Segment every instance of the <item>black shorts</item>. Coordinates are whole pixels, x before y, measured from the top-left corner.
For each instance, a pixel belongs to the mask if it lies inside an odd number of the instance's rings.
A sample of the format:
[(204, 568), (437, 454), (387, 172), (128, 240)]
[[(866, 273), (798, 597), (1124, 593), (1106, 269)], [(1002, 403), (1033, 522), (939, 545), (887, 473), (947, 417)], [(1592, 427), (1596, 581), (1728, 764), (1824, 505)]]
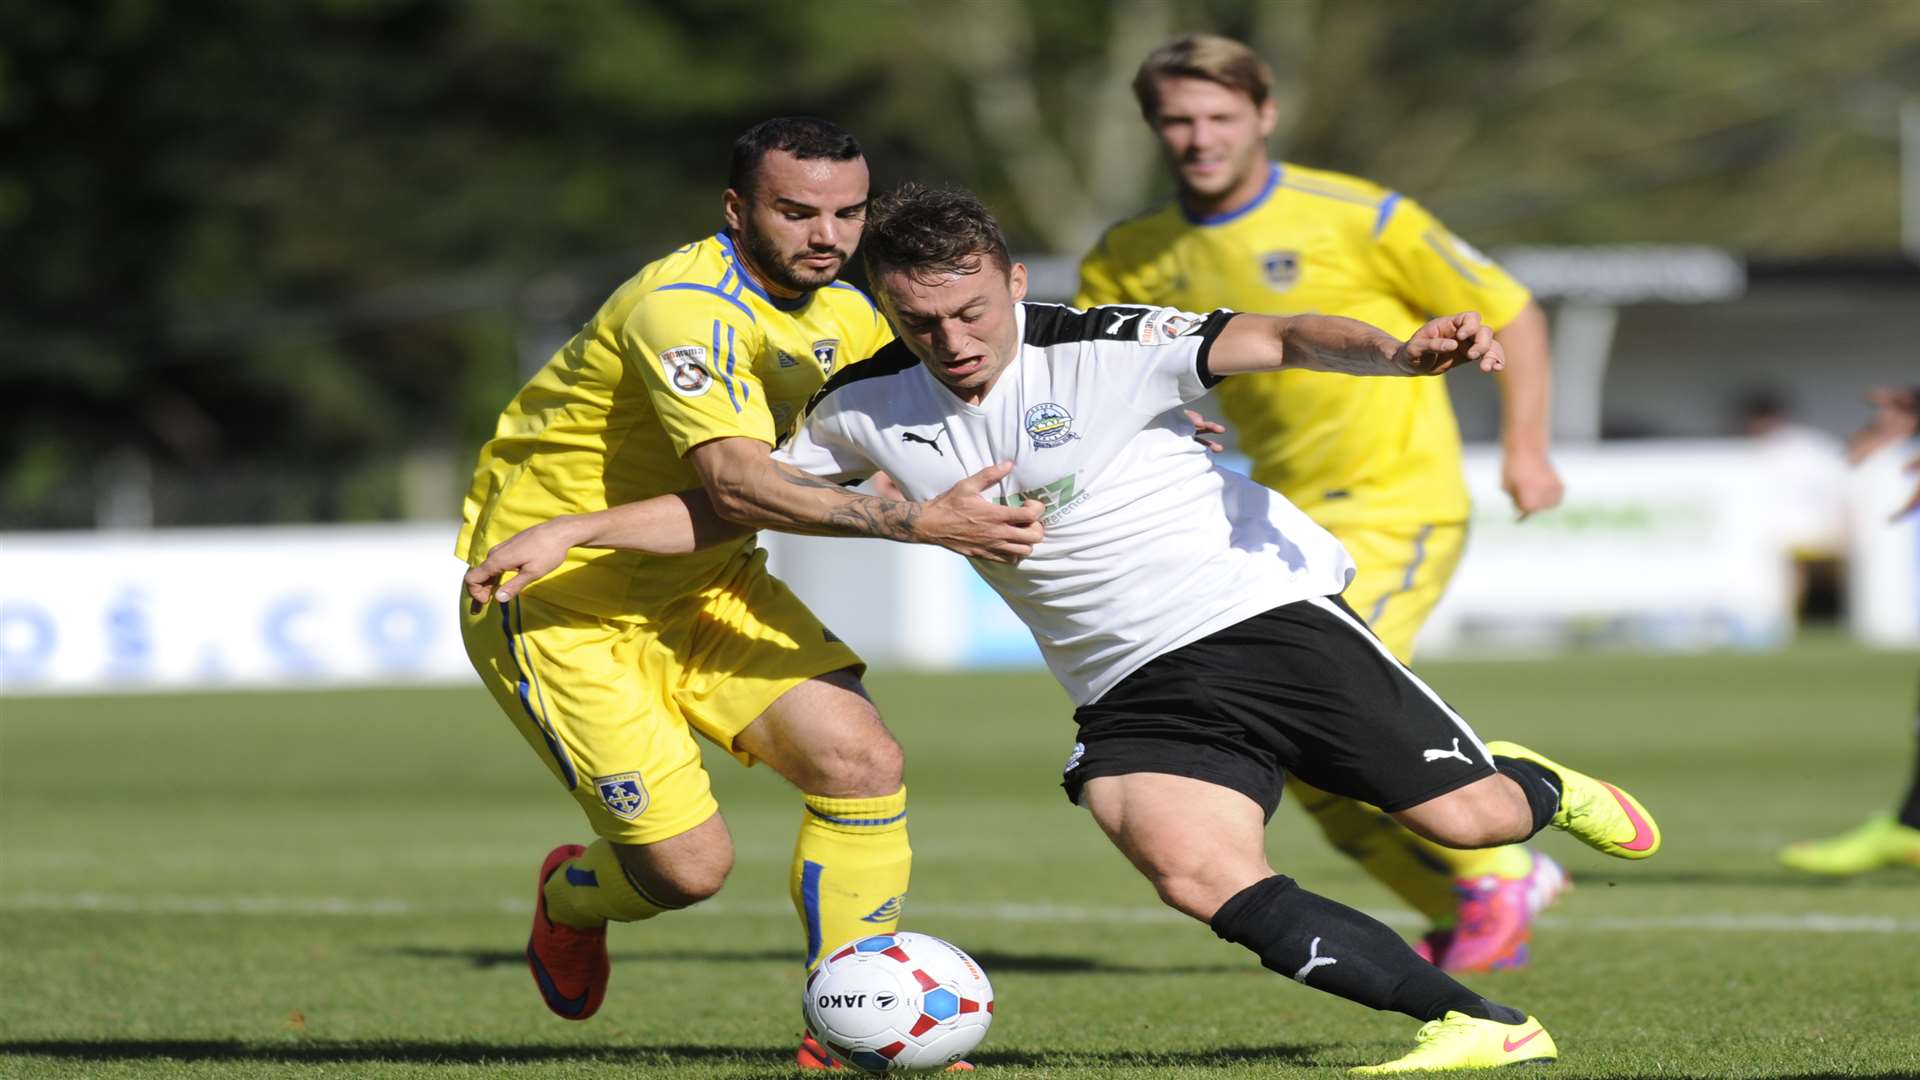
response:
[(1287, 770), (1314, 786), (1398, 812), (1494, 773), (1491, 757), (1466, 722), (1395, 658), (1338, 596), (1284, 604), (1159, 656), (1130, 674), (1096, 701), (1077, 709), (1078, 740), (1064, 773), (1063, 788), (1076, 804), (1087, 779), (1136, 773), (1165, 773), (1201, 779), (1248, 795), (1271, 817), (1279, 802)]

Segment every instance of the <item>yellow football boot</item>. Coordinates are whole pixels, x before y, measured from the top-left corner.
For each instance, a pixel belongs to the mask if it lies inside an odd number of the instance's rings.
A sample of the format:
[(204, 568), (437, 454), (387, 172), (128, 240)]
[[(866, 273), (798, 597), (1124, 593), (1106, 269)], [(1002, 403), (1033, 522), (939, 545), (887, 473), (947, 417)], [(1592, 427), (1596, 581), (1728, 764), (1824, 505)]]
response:
[(1625, 859), (1645, 859), (1658, 851), (1661, 842), (1660, 831), (1652, 816), (1634, 797), (1613, 785), (1559, 765), (1540, 754), (1510, 742), (1497, 741), (1486, 743), (1488, 751), (1496, 756), (1528, 760), (1545, 767), (1560, 779), (1562, 787), (1561, 805), (1550, 823), (1603, 853)]
[(1352, 1068), (1350, 1075), (1378, 1075), (1415, 1072), (1493, 1068), (1513, 1065), (1550, 1063), (1558, 1057), (1556, 1045), (1537, 1020), (1530, 1016), (1521, 1024), (1508, 1024), (1473, 1017), (1451, 1010), (1442, 1019), (1428, 1022), (1416, 1033), (1416, 1048), (1403, 1057), (1382, 1064)]
[(1779, 852), (1780, 861), (1790, 868), (1809, 873), (1838, 876), (1849, 876), (1887, 867), (1903, 866), (1920, 870), (1920, 830), (1900, 824), (1892, 815), (1882, 815), (1835, 837), (1793, 843)]

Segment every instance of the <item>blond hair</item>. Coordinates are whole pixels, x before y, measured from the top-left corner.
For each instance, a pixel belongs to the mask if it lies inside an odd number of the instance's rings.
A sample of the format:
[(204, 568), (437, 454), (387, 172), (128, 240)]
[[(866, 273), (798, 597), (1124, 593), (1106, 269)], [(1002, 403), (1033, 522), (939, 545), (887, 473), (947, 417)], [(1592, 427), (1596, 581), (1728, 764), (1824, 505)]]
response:
[(1213, 82), (1247, 95), (1257, 107), (1264, 104), (1272, 93), (1274, 77), (1270, 67), (1245, 43), (1219, 35), (1195, 32), (1156, 48), (1142, 63), (1132, 83), (1132, 88), (1144, 116), (1150, 121), (1155, 119), (1159, 105), (1158, 80), (1165, 78), (1195, 78)]

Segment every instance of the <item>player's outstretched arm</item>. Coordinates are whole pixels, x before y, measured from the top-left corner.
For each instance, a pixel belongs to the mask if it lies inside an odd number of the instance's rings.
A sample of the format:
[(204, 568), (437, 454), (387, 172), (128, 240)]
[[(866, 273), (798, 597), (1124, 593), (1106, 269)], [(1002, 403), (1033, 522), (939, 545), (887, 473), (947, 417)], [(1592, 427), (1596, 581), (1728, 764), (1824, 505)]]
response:
[(486, 557), (463, 576), (475, 611), (492, 599), (506, 604), (532, 583), (558, 567), (573, 547), (624, 549), (663, 555), (683, 554), (748, 535), (752, 530), (720, 517), (702, 490), (656, 497), (585, 514), (563, 515), (523, 530), (490, 549)]
[(1242, 314), (1234, 316), (1215, 340), (1208, 355), (1208, 369), (1216, 376), (1286, 369), (1313, 370), (1365, 376), (1418, 376), (1442, 374), (1460, 362), (1475, 362), (1484, 372), (1498, 371), (1504, 366), (1504, 355), (1491, 330), (1481, 322), (1477, 313), (1467, 312), (1432, 319), (1402, 343), (1370, 324), (1342, 317), (1314, 315), (1276, 317)]
[(719, 516), (741, 525), (811, 535), (870, 537), (942, 546), (965, 556), (1010, 563), (1029, 555), (1044, 533), (1038, 519), (1044, 508), (1035, 503), (1009, 508), (988, 501), (982, 493), (1012, 470), (1011, 463), (1000, 463), (967, 478), (934, 499), (916, 502), (862, 494), (772, 458), (765, 444), (745, 438), (725, 438), (701, 444), (688, 453)]

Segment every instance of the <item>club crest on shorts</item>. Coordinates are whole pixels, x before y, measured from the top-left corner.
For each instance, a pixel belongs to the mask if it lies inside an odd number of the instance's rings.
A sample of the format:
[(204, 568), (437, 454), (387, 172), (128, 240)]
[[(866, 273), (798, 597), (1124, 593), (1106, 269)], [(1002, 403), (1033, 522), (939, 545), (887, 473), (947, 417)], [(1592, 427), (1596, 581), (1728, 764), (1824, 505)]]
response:
[(706, 360), (706, 350), (704, 346), (693, 345), (673, 348), (663, 351), (659, 356), (667, 381), (677, 395), (690, 398), (702, 395), (711, 387), (713, 379)]
[(1024, 425), (1036, 449), (1062, 446), (1079, 436), (1071, 430), (1072, 416), (1065, 408), (1056, 403), (1048, 402), (1031, 407), (1025, 414)]
[(813, 343), (812, 350), (814, 357), (821, 367), (823, 373), (832, 373), (837, 351), (838, 339), (824, 339)]
[(650, 803), (650, 797), (639, 772), (627, 772), (593, 779), (605, 807), (615, 815), (625, 820), (633, 820), (642, 814)]
[(1297, 251), (1284, 250), (1269, 252), (1259, 256), (1264, 279), (1270, 288), (1280, 291), (1290, 289), (1297, 283), (1300, 270), (1300, 257)]

